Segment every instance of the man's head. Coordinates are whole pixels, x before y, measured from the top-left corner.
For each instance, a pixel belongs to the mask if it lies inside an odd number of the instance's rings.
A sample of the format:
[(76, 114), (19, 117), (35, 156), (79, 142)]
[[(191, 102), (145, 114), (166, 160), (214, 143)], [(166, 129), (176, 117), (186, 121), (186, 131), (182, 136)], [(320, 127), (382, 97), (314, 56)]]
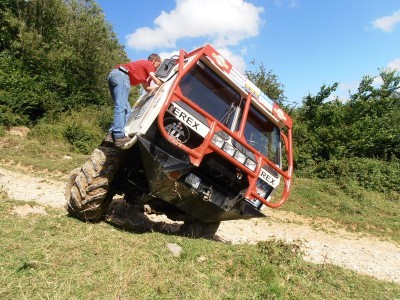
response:
[(149, 54), (148, 60), (153, 64), (156, 69), (159, 67), (162, 61), (159, 55), (154, 53), (150, 55)]

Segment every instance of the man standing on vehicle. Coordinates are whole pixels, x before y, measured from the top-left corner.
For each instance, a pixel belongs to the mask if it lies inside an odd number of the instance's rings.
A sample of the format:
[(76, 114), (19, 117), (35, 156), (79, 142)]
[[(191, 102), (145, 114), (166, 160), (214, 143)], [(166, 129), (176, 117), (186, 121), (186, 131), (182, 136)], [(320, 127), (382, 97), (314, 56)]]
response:
[[(141, 84), (146, 91), (150, 92), (162, 83), (154, 74), (161, 63), (161, 59), (159, 55), (155, 54), (151, 54), (148, 58), (148, 60), (140, 60), (118, 65), (108, 74), (108, 83), (111, 95), (114, 102), (114, 119), (109, 131), (112, 135), (115, 146), (120, 147), (131, 139), (125, 135), (124, 128), (130, 116), (131, 108), (129, 101), (129, 94), (131, 86), (133, 86)], [(149, 86), (152, 80), (157, 86)]]

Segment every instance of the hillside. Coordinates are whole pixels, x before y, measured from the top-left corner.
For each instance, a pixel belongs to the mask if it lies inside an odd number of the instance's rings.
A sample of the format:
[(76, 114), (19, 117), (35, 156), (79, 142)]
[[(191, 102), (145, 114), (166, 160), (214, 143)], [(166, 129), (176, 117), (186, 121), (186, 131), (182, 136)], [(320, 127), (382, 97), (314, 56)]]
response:
[[(348, 232), (332, 222), (322, 219), (313, 220), (282, 210), (269, 210), (266, 214), (271, 217), (267, 219), (258, 219), (223, 222), (216, 235), (224, 242), (233, 244), (248, 243), (253, 244), (258, 242), (277, 239), (290, 243), (299, 244), (304, 252), (304, 259), (317, 264), (332, 264), (380, 279), (400, 283), (400, 247), (396, 243), (379, 240), (378, 238), (362, 234)], [(57, 180), (45, 179), (23, 169), (16, 171), (0, 168), (0, 184), (11, 198), (20, 200), (37, 202), (38, 206), (23, 205), (15, 208), (15, 212), (21, 216), (31, 213), (42, 213), (49, 206), (62, 209), (65, 204), (64, 195), (65, 183)], [(137, 211), (117, 196), (110, 208), (107, 217), (108, 221), (124, 228), (145, 231), (176, 232), (181, 224), (169, 220), (162, 216), (148, 215), (144, 217)]]

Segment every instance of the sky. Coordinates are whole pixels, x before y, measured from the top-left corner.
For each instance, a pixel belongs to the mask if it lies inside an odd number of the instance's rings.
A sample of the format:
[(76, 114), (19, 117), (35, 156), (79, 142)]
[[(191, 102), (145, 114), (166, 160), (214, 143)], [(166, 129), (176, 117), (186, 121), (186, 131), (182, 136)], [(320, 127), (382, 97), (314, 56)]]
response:
[(316, 95), (323, 85), (331, 85), (338, 81), (339, 85), (334, 95), (345, 101), (349, 96), (349, 92), (355, 93), (363, 76), (377, 76), (375, 84), (379, 84), (379, 70), (388, 68), (400, 71), (400, 0), (156, 0), (146, 1), (124, 0), (97, 0), (118, 38), (131, 60), (144, 59), (151, 53), (158, 53), (163, 58), (167, 58), (181, 49), (189, 52), (206, 44), (211, 44), (230, 62), (241, 72), (248, 70), (257, 71), (261, 64), (278, 76), (278, 80), (284, 87), (284, 94), (289, 102), (301, 104), (303, 98), (309, 94)]

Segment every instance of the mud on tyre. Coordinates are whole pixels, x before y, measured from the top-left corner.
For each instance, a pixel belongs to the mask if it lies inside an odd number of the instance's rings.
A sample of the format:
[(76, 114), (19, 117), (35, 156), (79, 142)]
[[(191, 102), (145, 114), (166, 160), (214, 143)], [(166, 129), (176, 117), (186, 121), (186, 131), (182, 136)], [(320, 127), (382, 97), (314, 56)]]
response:
[(94, 150), (84, 165), (80, 168), (73, 170), (70, 175), (69, 181), (66, 188), (66, 199), (67, 201), (66, 208), (69, 214), (85, 221), (97, 221), (101, 219), (111, 202), (113, 196), (112, 189), (112, 183), (119, 169), (121, 160), (121, 154), (119, 149), (101, 146)]

